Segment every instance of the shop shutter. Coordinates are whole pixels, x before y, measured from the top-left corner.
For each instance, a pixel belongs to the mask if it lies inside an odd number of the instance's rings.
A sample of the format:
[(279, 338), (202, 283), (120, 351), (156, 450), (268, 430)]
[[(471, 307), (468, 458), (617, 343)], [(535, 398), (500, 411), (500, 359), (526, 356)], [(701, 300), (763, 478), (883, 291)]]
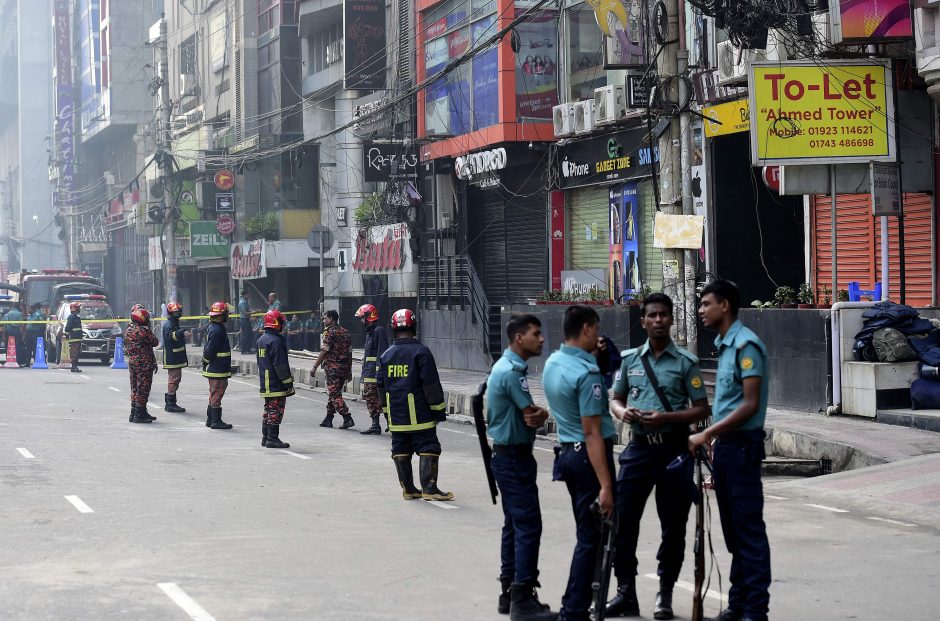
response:
[[(567, 209), (568, 219), (568, 233), (570, 241), (570, 251), (567, 260), (567, 270), (586, 270), (603, 269), (605, 273), (609, 271), (610, 255), (609, 206), (609, 191), (606, 187), (580, 189), (569, 192)], [(598, 283), (600, 287), (604, 283)]]
[[(838, 226), (837, 235), (838, 289), (848, 289), (847, 282), (858, 281), (862, 289), (871, 289), (880, 279), (880, 218), (872, 215), (869, 194), (848, 194), (837, 197)], [(906, 303), (917, 306), (934, 304), (933, 283), (933, 207), (931, 197), (925, 194), (905, 194), (904, 204), (905, 216)], [(815, 275), (816, 291), (821, 292), (823, 287), (831, 286), (831, 205), (829, 195), (814, 195), (812, 199), (813, 233), (812, 239), (813, 253), (812, 269)], [(889, 218), (889, 240), (890, 298), (899, 301), (900, 265), (897, 219)], [(837, 292), (832, 292), (832, 302), (836, 301)]]
[(542, 178), (534, 175), (524, 184), (514, 183), (512, 179), (505, 179), (502, 186), (473, 194), (483, 198), (483, 243), (485, 256), (480, 274), (489, 302), (493, 304), (523, 303), (530, 298), (536, 298), (548, 288), (548, 248), (547, 207), (548, 195), (542, 183)]
[(653, 248), (653, 231), (656, 212), (655, 194), (651, 179), (641, 182), (638, 188), (639, 209), (642, 226), (640, 234), (640, 265), (641, 285), (650, 287), (654, 291), (661, 291), (663, 286), (662, 259), (662, 249)]

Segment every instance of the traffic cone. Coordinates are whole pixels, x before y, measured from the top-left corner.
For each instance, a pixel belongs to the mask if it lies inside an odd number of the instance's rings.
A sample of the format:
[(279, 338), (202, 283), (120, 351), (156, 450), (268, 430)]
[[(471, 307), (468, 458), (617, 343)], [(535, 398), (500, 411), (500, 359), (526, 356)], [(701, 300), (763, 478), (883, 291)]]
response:
[(17, 354), (15, 337), (11, 335), (8, 337), (8, 341), (6, 353), (6, 361), (3, 367), (6, 368), (20, 368), (20, 366), (17, 362)]
[(71, 368), (70, 349), (67, 337), (64, 334), (59, 349), (59, 362), (57, 366), (58, 369)]
[(49, 368), (47, 363), (44, 345), (44, 340), (41, 336), (37, 338), (35, 352), (35, 361), (31, 368), (36, 369), (47, 369)]
[(123, 345), (123, 337), (116, 337), (114, 357), (110, 368), (115, 369), (128, 369), (124, 356)]

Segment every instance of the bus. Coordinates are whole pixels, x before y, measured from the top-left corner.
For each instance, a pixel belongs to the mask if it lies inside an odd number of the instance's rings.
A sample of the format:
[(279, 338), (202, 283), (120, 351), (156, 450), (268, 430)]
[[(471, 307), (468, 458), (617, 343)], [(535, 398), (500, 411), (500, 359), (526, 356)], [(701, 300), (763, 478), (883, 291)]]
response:
[(45, 314), (56, 310), (58, 300), (53, 299), (53, 287), (65, 283), (85, 283), (101, 286), (99, 279), (78, 270), (54, 269), (44, 269), (42, 270), (24, 270), (18, 273), (9, 274), (8, 280), (10, 284), (19, 286), (23, 291), (18, 294), (17, 301), (24, 304), (25, 309), (29, 309), (35, 303), (41, 304)]

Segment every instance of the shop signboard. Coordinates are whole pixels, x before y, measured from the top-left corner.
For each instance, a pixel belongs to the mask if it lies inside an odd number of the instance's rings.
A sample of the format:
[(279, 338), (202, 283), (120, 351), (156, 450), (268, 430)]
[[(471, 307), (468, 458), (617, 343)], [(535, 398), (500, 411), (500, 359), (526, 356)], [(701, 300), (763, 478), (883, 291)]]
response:
[(741, 132), (750, 131), (750, 110), (747, 98), (730, 102), (704, 107), (701, 114), (705, 117), (704, 124), (705, 136), (709, 138)]
[(243, 280), (263, 278), (267, 277), (264, 240), (255, 240), (248, 242), (243, 242), (232, 244), (231, 249), (230, 262), (233, 279)]
[(191, 255), (195, 258), (218, 258), (228, 256), (230, 249), (228, 240), (217, 231), (217, 223), (213, 221), (196, 221), (190, 223)]
[(610, 282), (610, 297), (620, 303), (641, 287), (639, 266), (640, 230), (639, 205), (636, 182), (627, 183), (611, 186), (609, 194), (610, 228), (611, 233), (609, 274)]
[(505, 148), (496, 148), (455, 158), (454, 170), (457, 177), (481, 188), (498, 186), (500, 182), (499, 172), (507, 167), (508, 163), (507, 152)]
[(396, 143), (366, 142), (363, 146), (363, 182), (383, 182), (405, 180), (413, 181), (417, 179), (418, 156), (414, 147)]
[(558, 148), (558, 169), (559, 188), (564, 189), (638, 179), (650, 176), (653, 170), (652, 166), (659, 161), (658, 146), (650, 147), (647, 130), (643, 128), (633, 128), (606, 135), (580, 140), (574, 140)]
[(355, 272), (370, 274), (410, 273), (413, 268), (410, 256), (410, 237), (408, 228), (406, 224), (399, 224), (375, 226), (359, 230), (355, 243), (355, 251), (352, 267)]
[(870, 166), (873, 216), (897, 216), (901, 215), (900, 176), (898, 164), (878, 164), (873, 162)]
[(562, 286), (563, 291), (573, 293), (579, 295), (588, 295), (593, 291), (597, 291), (606, 293), (608, 291), (607, 270), (603, 269), (589, 269), (585, 270), (562, 270), (561, 274)]
[(896, 160), (892, 73), (888, 61), (869, 59), (854, 61), (834, 61), (824, 64), (814, 61), (756, 63), (749, 69), (750, 121), (752, 164), (756, 166), (787, 164), (838, 164)]
[(385, 88), (386, 8), (385, 0), (344, 0), (344, 40), (345, 48), (343, 57), (345, 82), (345, 88), (352, 90), (376, 90)]

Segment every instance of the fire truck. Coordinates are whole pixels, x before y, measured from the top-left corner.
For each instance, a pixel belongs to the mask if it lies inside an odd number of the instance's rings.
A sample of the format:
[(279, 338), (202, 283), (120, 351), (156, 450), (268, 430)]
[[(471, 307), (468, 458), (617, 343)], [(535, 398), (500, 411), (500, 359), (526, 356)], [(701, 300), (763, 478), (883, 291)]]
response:
[(44, 269), (42, 270), (24, 270), (18, 273), (9, 274), (8, 280), (10, 284), (18, 286), (23, 290), (17, 294), (16, 301), (24, 304), (24, 308), (28, 310), (33, 304), (38, 303), (42, 305), (43, 312), (47, 314), (57, 309), (59, 300), (53, 299), (54, 287), (66, 283), (84, 283), (97, 286), (90, 288), (90, 292), (99, 293), (101, 284), (99, 280), (85, 272), (77, 270), (53, 269)]

